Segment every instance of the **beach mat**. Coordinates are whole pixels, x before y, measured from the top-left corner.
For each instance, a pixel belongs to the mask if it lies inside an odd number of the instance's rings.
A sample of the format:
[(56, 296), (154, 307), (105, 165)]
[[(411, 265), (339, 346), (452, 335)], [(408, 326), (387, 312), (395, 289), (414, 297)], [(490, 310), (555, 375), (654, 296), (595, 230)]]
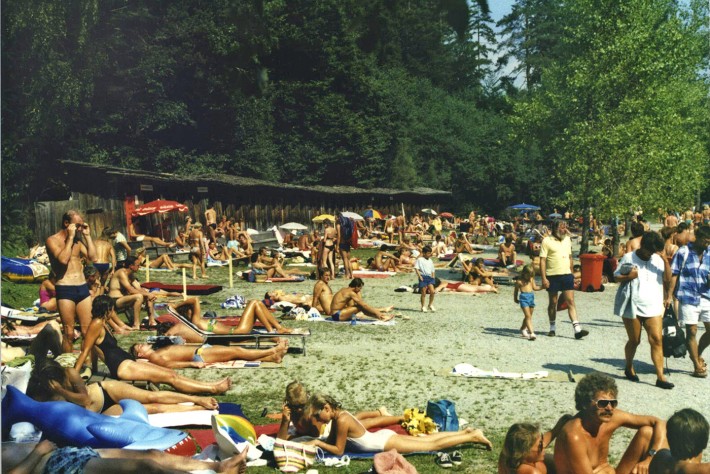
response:
[(457, 373), (454, 367), (446, 367), (435, 372), (436, 376), (463, 378), (478, 378), (508, 380), (528, 380), (544, 382), (575, 382), (577, 377), (570, 371), (566, 372), (558, 371), (541, 371), (524, 373), (504, 372), (500, 372), (496, 369), (489, 371), (480, 370), (474, 367), (475, 371), (469, 372)]
[(265, 361), (256, 361), (234, 360), (233, 361), (209, 363), (205, 365), (204, 369), (213, 369), (211, 368), (222, 369), (276, 369), (284, 367), (284, 362), (280, 363)]
[(371, 270), (358, 270), (353, 272), (353, 278), (388, 278), (396, 275), (398, 273), (389, 271), (387, 272), (383, 272)]
[(313, 319), (308, 321), (319, 322), (324, 322), (340, 324), (351, 325), (365, 325), (390, 326), (395, 326), (395, 320), (394, 318), (388, 321), (383, 321), (375, 319), (357, 319), (354, 324), (352, 320), (340, 321), (335, 321), (330, 317), (323, 319)]
[[(187, 295), (209, 295), (220, 291), (224, 288), (218, 285), (199, 285), (192, 284), (186, 285)], [(166, 291), (181, 293), (183, 289), (182, 284), (167, 284), (159, 282), (147, 282), (141, 284), (141, 287), (147, 289), (154, 289), (154, 288)]]

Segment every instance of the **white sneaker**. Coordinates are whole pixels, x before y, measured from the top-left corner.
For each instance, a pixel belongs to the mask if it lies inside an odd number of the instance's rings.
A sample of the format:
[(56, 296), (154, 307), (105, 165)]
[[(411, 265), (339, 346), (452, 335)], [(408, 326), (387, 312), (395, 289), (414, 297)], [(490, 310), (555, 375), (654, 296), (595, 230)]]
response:
[(428, 308), (427, 310), (426, 306), (422, 306), (421, 309), (421, 311), (426, 313), (427, 311), (428, 313)]
[(436, 312), (436, 308), (432, 305), (429, 305), (429, 310), (432, 312)]
[(521, 329), (521, 334), (523, 338), (530, 339), (530, 334), (527, 329), (523, 329), (522, 331)]

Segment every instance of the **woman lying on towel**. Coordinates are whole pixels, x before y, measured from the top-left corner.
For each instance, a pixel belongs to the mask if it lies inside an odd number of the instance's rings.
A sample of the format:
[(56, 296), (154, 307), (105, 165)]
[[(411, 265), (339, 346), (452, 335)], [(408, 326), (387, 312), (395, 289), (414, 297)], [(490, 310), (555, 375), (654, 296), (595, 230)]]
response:
[[(327, 423), (314, 422), (311, 418), (305, 416), (306, 409), (310, 396), (304, 385), (297, 381), (293, 381), (287, 385), (285, 398), (282, 410), (282, 416), (277, 438), (283, 439), (304, 438), (302, 437), (319, 438), (326, 432)], [(394, 416), (389, 413), (387, 408), (383, 406), (376, 410), (360, 412), (354, 415), (366, 428), (385, 427), (404, 422), (404, 416)]]
[(343, 456), (347, 443), (350, 450), (361, 452), (381, 452), (393, 449), (403, 454), (422, 451), (438, 451), (469, 442), (484, 445), (488, 450), (492, 449), (492, 444), (479, 429), (467, 428), (462, 431), (436, 433), (421, 437), (416, 437), (398, 434), (393, 431), (385, 429), (375, 432), (368, 431), (358, 419), (348, 412), (342, 409), (341, 404), (330, 397), (325, 395), (315, 395), (310, 398), (306, 414), (315, 421), (325, 423), (332, 421), (330, 433), (325, 442), (318, 439), (306, 442), (337, 456)]
[(217, 382), (205, 382), (192, 379), (179, 375), (170, 369), (147, 362), (136, 362), (134, 357), (118, 346), (116, 339), (106, 326), (106, 321), (115, 311), (115, 303), (110, 297), (102, 295), (95, 298), (92, 304), (92, 319), (84, 339), (81, 352), (75, 365), (75, 369), (80, 370), (92, 350), (96, 348), (100, 358), (104, 361), (113, 378), (131, 381), (146, 381), (158, 384), (163, 383), (170, 385), (179, 392), (195, 394), (200, 393), (220, 394), (225, 392), (231, 387), (231, 378), (226, 378)]
[[(157, 413), (190, 411), (207, 409), (214, 410), (218, 408), (217, 400), (211, 397), (204, 397), (189, 395), (168, 391), (147, 391), (121, 381), (107, 380), (97, 383), (86, 385), (76, 370), (72, 367), (64, 368), (51, 359), (42, 364), (35, 367), (30, 378), (26, 394), (37, 401), (67, 401), (82, 406), (91, 411), (108, 415), (119, 415), (123, 412), (118, 402), (125, 399), (133, 399), (143, 404), (149, 414)], [(194, 405), (180, 405), (183, 403), (191, 403)]]
[(165, 367), (177, 369), (188, 368), (201, 368), (210, 363), (225, 362), (236, 360), (259, 361), (280, 363), (287, 351), (288, 345), (286, 339), (281, 338), (275, 347), (267, 349), (249, 349), (238, 346), (212, 346), (206, 343), (196, 348), (192, 346), (180, 345), (172, 345), (160, 346), (156, 344), (140, 343), (131, 346), (130, 353), (138, 359), (146, 359), (151, 363)]
[[(170, 270), (173, 270), (177, 268), (192, 268), (191, 264), (175, 264), (168, 254), (162, 254), (157, 258), (150, 261), (149, 267), (155, 269), (162, 268), (166, 268)], [(135, 255), (137, 259), (137, 264), (142, 268), (146, 267), (145, 246), (136, 250)]]
[[(201, 330), (207, 332), (215, 334), (222, 334), (245, 335), (251, 333), (257, 320), (261, 322), (267, 332), (280, 333), (288, 333), (293, 332), (289, 329), (284, 327), (279, 323), (268, 309), (263, 302), (256, 300), (249, 300), (240, 318), (239, 324), (235, 326), (223, 323), (215, 319), (204, 319), (201, 312), (199, 299), (195, 298), (189, 298), (177, 303), (170, 304), (171, 308), (189, 320)], [(180, 335), (184, 337), (182, 333), (166, 333), (166, 335)], [(185, 340), (191, 342), (194, 338), (194, 331), (192, 338)]]

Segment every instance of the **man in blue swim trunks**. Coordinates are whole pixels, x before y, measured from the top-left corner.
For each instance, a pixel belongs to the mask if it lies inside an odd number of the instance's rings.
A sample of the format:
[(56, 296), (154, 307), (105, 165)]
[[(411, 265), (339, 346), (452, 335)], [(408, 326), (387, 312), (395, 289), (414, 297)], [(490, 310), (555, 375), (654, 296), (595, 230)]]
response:
[(78, 316), (82, 335), (84, 335), (91, 321), (91, 301), (89, 289), (83, 273), (82, 258), (92, 263), (96, 260), (96, 250), (91, 235), (89, 226), (85, 224), (81, 215), (76, 210), (69, 210), (62, 216), (62, 229), (47, 239), (46, 246), (52, 269), (57, 276), (57, 281), (55, 285), (58, 310), (63, 326), (63, 339), (62, 348), (65, 353), (72, 352), (75, 322)]

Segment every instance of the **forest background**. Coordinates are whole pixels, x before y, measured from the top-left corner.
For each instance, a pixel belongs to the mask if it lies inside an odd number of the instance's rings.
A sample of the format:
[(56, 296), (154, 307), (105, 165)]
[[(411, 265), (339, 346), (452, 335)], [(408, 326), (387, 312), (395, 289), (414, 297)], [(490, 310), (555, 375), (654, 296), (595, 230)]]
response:
[(457, 0), (250, 0), (246, 1), (2, 0), (2, 244), (24, 240), (33, 224), (32, 202), (67, 198), (67, 190), (54, 172), (58, 160), (65, 159), (182, 174), (227, 173), (279, 182), (406, 188), (423, 186), (452, 191), (457, 212), (467, 212), (473, 208), (493, 213), (514, 202), (525, 201), (549, 207), (593, 208), (604, 217), (626, 211), (631, 207), (681, 209), (710, 198), (709, 16), (707, 0), (519, 0), (497, 26), (491, 18), (488, 2)]

